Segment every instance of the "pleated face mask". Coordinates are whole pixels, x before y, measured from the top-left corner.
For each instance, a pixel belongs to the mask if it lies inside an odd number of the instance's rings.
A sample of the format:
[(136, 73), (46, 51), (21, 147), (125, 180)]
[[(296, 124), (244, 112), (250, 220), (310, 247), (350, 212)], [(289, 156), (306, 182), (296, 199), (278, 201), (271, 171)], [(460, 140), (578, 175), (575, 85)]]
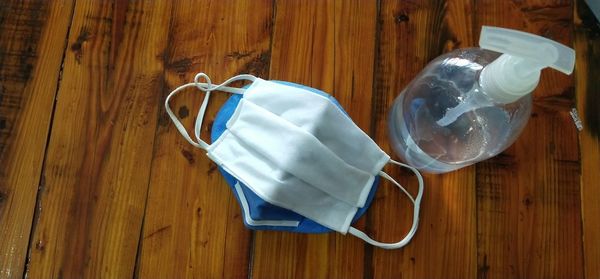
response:
[[(196, 147), (206, 150), (208, 157), (216, 163), (236, 196), (242, 208), (245, 225), (253, 229), (279, 230), (311, 233), (333, 231), (352, 234), (373, 245), (388, 249), (398, 248), (407, 244), (417, 230), (419, 210), (423, 192), (423, 180), (418, 171), (410, 166), (394, 161), (367, 135), (353, 122), (332, 97), (318, 90), (292, 83), (268, 81), (249, 75), (240, 75), (232, 78), (219, 85), (213, 85), (206, 74), (199, 73), (193, 82), (176, 88), (166, 99), (165, 108), (177, 128), (187, 141)], [(389, 180), (403, 191), (414, 204), (413, 222), (411, 231), (398, 243), (382, 243), (372, 239), (351, 225), (369, 206), (377, 187), (379, 177)], [(207, 93), (197, 115), (194, 140), (169, 107), (169, 100), (182, 89), (194, 87)], [(234, 94), (221, 109), (214, 121), (212, 132), (212, 145), (200, 139), (201, 128), (211, 91), (221, 91)], [(381, 169), (389, 163), (405, 167), (414, 172), (419, 180), (418, 194), (415, 199), (397, 182)], [(237, 80), (247, 80), (252, 83), (246, 88), (234, 88), (226, 85)]]

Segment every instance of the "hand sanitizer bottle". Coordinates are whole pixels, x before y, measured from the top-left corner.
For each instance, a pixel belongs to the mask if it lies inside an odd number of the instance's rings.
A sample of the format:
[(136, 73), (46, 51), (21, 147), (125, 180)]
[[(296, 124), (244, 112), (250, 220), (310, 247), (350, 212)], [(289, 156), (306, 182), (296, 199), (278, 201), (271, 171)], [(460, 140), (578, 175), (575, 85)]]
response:
[(396, 153), (407, 163), (421, 170), (432, 173), (444, 173), (464, 167), (497, 155), (512, 144), (525, 126), (530, 116), (532, 102), (531, 93), (538, 84), (541, 70), (550, 67), (566, 74), (571, 74), (574, 66), (575, 56), (574, 50), (551, 40), (535, 35), (509, 29), (484, 26), (481, 32), (479, 44), (481, 48), (460, 49), (441, 56), (432, 61), (403, 91), (397, 98), (394, 103), (388, 119), (391, 142)]

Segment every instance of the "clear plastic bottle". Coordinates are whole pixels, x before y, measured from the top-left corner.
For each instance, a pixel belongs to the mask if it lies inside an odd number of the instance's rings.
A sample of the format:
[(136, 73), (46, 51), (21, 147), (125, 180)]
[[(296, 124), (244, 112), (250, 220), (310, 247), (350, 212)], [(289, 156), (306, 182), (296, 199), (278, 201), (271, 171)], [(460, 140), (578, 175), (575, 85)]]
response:
[(526, 125), (531, 111), (531, 93), (539, 81), (540, 70), (549, 66), (569, 74), (574, 66), (574, 50), (544, 38), (513, 30), (491, 27), (483, 27), (479, 48), (459, 49), (436, 58), (405, 88), (395, 101), (388, 119), (390, 139), (395, 152), (407, 163), (421, 170), (432, 173), (444, 173), (464, 167), (497, 155), (512, 144)]

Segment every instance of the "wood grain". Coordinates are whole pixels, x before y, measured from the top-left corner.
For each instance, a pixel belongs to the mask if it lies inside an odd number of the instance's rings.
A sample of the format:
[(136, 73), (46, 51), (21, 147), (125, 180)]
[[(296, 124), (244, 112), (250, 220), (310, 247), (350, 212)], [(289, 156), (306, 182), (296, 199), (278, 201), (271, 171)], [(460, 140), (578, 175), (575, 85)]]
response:
[(44, 181), (40, 176), (57, 86), (68, 27), (71, 21), (73, 6), (70, 1), (53, 2), (39, 1), (4, 1), (0, 6), (0, 74), (0, 278), (22, 278), (38, 189)]
[[(411, 1), (279, 0), (75, 1), (7, 0), (0, 4), (0, 240), (0, 278), (138, 278), (600, 278), (600, 187), (600, 126), (598, 84), (600, 73), (600, 26), (583, 0), (433, 0)], [(164, 112), (163, 101), (170, 90), (193, 79), (194, 74), (203, 70), (217, 83), (239, 73), (251, 73), (263, 78), (296, 82), (327, 91), (337, 98), (354, 121), (391, 155), (387, 129), (387, 115), (395, 97), (431, 59), (452, 49), (476, 46), (482, 24), (514, 28), (556, 40), (577, 49), (575, 78), (544, 69), (540, 85), (534, 93), (534, 106), (530, 122), (516, 143), (502, 154), (474, 166), (444, 175), (427, 175), (419, 229), (409, 247), (390, 251), (373, 247), (356, 238), (335, 233), (312, 235), (266, 231), (252, 232), (244, 227), (238, 204), (216, 167), (201, 150), (194, 149), (181, 137)], [(399, 190), (383, 182), (372, 206), (356, 225), (381, 241), (398, 241), (410, 228), (413, 207)], [(171, 106), (190, 129), (204, 94), (191, 90), (176, 98)], [(202, 133), (207, 139), (215, 115), (228, 95), (213, 95)], [(418, 189), (412, 172), (386, 166), (386, 170), (413, 193)], [(585, 129), (578, 133), (568, 112), (576, 106)]]
[(599, 183), (600, 179), (600, 174), (598, 170), (600, 165), (600, 110), (600, 98), (598, 94), (600, 70), (600, 26), (597, 20), (583, 1), (576, 1), (574, 24), (575, 28), (574, 45), (577, 57), (576, 61), (575, 84), (578, 111), (583, 123), (584, 129), (579, 135), (579, 142), (581, 158), (581, 196), (582, 202), (583, 234), (585, 274), (585, 278), (600, 278), (600, 218), (600, 204), (598, 200), (600, 193)]
[(163, 67), (160, 54), (166, 46), (166, 38), (169, 19), (169, 2), (155, 1), (110, 2), (78, 1), (75, 7), (74, 18), (68, 40), (69, 46), (64, 63), (63, 78), (58, 94), (53, 128), (43, 173), (46, 182), (40, 194), (38, 221), (33, 233), (28, 274), (31, 278), (77, 278), (100, 277), (119, 278), (132, 277), (145, 203), (159, 99), (157, 94), (161, 89)]
[[(409, 246), (398, 250), (384, 250), (373, 247), (372, 268), (367, 274), (375, 278), (465, 278), (474, 277), (476, 261), (475, 254), (475, 199), (474, 168), (470, 167), (459, 171), (444, 175), (425, 175), (425, 191), (421, 207), (419, 229)], [(472, 23), (469, 16), (473, 8), (470, 1), (423, 1), (419, 2), (399, 1), (382, 1), (381, 6), (376, 81), (376, 94), (373, 100), (373, 107), (376, 141), (387, 150), (391, 151), (388, 139), (387, 116), (394, 99), (401, 91), (421, 70), (429, 61), (445, 52), (461, 47), (473, 46)], [(378, 193), (377, 200), (369, 211), (371, 235), (386, 242), (397, 241), (407, 233), (412, 223), (412, 204), (401, 192), (389, 185), (384, 184)], [(417, 193), (417, 184), (413, 174), (403, 169), (389, 168), (392, 176), (399, 178), (400, 183), (413, 193)]]
[[(496, 157), (477, 165), (478, 278), (583, 278), (579, 174), (580, 170), (576, 130), (568, 113), (574, 105), (572, 78), (552, 70), (544, 70), (538, 88), (533, 92), (534, 106), (530, 121), (516, 143), (508, 150)], [(477, 1), (476, 25), (490, 25), (518, 29), (547, 37), (571, 46), (570, 28), (572, 20), (572, 5), (567, 1), (546, 0), (540, 1)]]
[[(148, 203), (142, 236), (138, 276), (144, 278), (237, 278), (248, 277), (251, 232), (244, 227), (239, 207), (232, 193), (217, 169), (207, 156), (204, 150), (196, 149), (183, 139), (161, 108), (159, 126), (157, 130)], [(161, 105), (168, 92), (183, 83), (190, 82), (198, 71), (207, 73), (215, 84), (239, 73), (248, 73), (267, 78), (272, 12), (272, 1), (241, 1), (178, 1), (174, 6), (170, 30), (169, 45), (164, 55), (166, 86), (160, 90)], [(204, 95), (193, 89), (175, 99), (171, 105), (187, 127), (193, 127), (196, 114)], [(202, 133), (207, 139), (216, 113), (228, 96), (225, 92), (212, 94)]]

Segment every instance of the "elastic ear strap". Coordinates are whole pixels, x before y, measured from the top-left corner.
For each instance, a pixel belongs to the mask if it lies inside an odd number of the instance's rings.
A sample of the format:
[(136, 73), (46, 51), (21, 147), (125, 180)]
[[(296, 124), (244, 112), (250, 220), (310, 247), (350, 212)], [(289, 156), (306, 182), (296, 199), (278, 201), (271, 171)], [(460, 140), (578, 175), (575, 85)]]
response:
[[(201, 90), (206, 92), (211, 91), (217, 91), (215, 90), (223, 91), (235, 94), (243, 94), (245, 90), (241, 88), (230, 87), (225, 86), (233, 82), (241, 80), (247, 80), (252, 82), (256, 80), (255, 76), (248, 74), (242, 74), (232, 77), (228, 79), (222, 83), (216, 86), (212, 85), (210, 78), (204, 73), (199, 73), (195, 76), (194, 81), (195, 85)], [(206, 80), (206, 83), (199, 82), (202, 78)]]
[[(255, 81), (256, 77), (252, 75), (247, 74), (243, 74), (232, 77), (220, 84), (215, 86), (213, 86), (209, 76), (204, 73), (198, 73), (194, 79), (194, 83), (201, 91), (205, 91), (206, 94), (200, 107), (196, 119), (194, 132), (196, 138), (199, 142), (203, 142), (201, 138), (201, 131), (203, 120), (210, 96), (211, 91), (219, 90), (235, 94), (243, 94), (244, 89), (225, 86), (231, 83), (236, 81), (243, 80)], [(202, 78), (205, 79), (206, 83), (199, 82)]]
[[(221, 84), (216, 86), (212, 85), (209, 77), (205, 73), (200, 73), (195, 76), (194, 83), (190, 83), (182, 85), (173, 90), (167, 97), (165, 101), (165, 110), (173, 122), (177, 129), (188, 142), (194, 146), (206, 150), (209, 146), (209, 144), (202, 140), (200, 136), (201, 127), (204, 115), (207, 107), (210, 94), (210, 91), (218, 90), (235, 94), (243, 94), (244, 90), (240, 88), (229, 87), (225, 85), (238, 80), (247, 80), (254, 81), (256, 77), (244, 74), (233, 77), (227, 80)], [(190, 87), (196, 87), (202, 91), (207, 92), (198, 113), (195, 126), (195, 134), (197, 142), (192, 139), (181, 122), (170, 108), (169, 103), (172, 98), (184, 89), (189, 88)], [(204, 83), (199, 82), (200, 78), (203, 78), (208, 82)]]
[(353, 227), (350, 227), (348, 232), (353, 235), (359, 238), (372, 245), (377, 246), (381, 248), (388, 249), (395, 249), (403, 247), (409, 243), (416, 232), (418, 227), (419, 219), (420, 204), (422, 199), (424, 187), (423, 179), (421, 175), (418, 170), (410, 166), (390, 159), (391, 163), (410, 169), (417, 177), (419, 185), (418, 193), (415, 199), (395, 180), (386, 173), (382, 171), (379, 173), (382, 177), (390, 181), (400, 188), (410, 199), (414, 203), (413, 220), (412, 227), (408, 233), (401, 241), (394, 243), (385, 243), (379, 242), (374, 240), (368, 236), (363, 232)]

